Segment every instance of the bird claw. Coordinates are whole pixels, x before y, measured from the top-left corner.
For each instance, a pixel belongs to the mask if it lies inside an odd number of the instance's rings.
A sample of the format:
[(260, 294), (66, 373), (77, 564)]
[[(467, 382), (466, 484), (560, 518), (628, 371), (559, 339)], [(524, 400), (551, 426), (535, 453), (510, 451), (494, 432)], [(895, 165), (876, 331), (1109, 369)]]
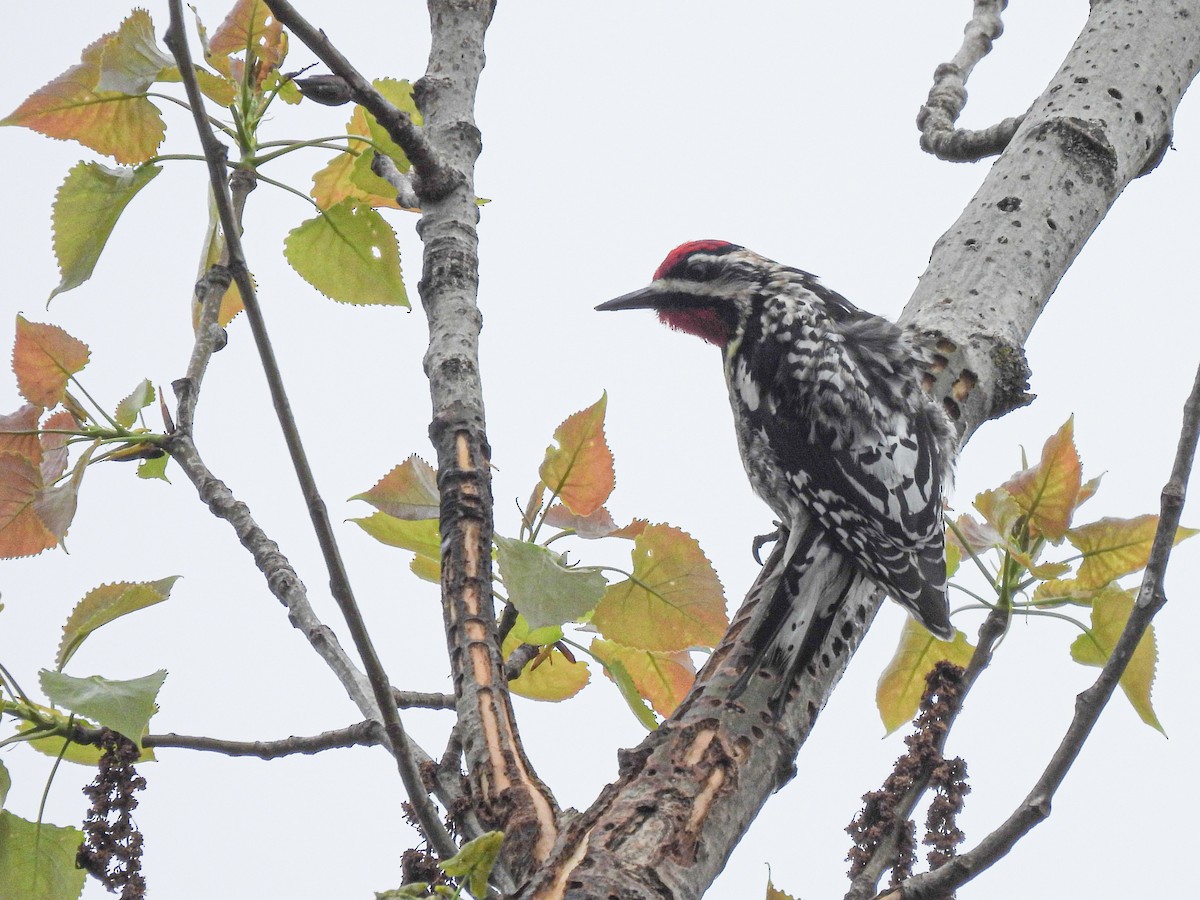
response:
[(752, 554), (755, 560), (760, 566), (764, 565), (760, 555), (761, 548), (767, 544), (780, 540), (782, 532), (781, 522), (774, 522), (776, 528), (771, 532), (766, 534), (755, 536), (752, 543)]

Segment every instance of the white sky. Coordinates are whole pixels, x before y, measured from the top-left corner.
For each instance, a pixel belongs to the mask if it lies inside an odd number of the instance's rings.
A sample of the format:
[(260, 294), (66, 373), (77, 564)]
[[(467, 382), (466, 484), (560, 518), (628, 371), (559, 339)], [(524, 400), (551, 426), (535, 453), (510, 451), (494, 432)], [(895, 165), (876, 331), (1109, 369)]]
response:
[[(499, 531), (512, 534), (554, 426), (609, 390), (608, 434), (619, 472), (613, 515), (671, 522), (698, 537), (736, 604), (754, 575), (749, 538), (769, 528), (770, 512), (751, 494), (738, 461), (716, 351), (637, 315), (597, 316), (594, 304), (643, 284), (670, 247), (690, 238), (724, 237), (812, 271), (864, 308), (894, 317), (908, 298), (933, 246), (984, 177), (988, 166), (944, 164), (920, 153), (913, 121), (935, 66), (955, 52), (970, 3), (891, 4), (502, 2), (491, 30), (477, 113), (485, 144), (476, 187), (492, 201), (481, 214), (484, 373)], [(169, 602), (108, 627), (76, 654), (67, 671), (126, 679), (169, 668), (153, 729), (252, 740), (313, 733), (357, 721), (356, 711), (266, 590), (227, 526), (209, 516), (177, 469), (169, 487), (112, 464), (88, 473), (69, 549), (3, 565), (0, 660), (32, 691), (38, 667), (51, 666), (61, 624), (79, 597), (101, 582), (183, 575)], [(1173, 151), (1151, 177), (1133, 183), (1066, 277), (1028, 345), (1037, 403), (981, 430), (962, 456), (955, 507), (1004, 478), (1073, 412), (1086, 475), (1108, 473), (1089, 516), (1156, 512), (1196, 360), (1195, 235), (1200, 120), (1193, 100), (1180, 111)], [(180, 900), (217, 896), (364, 897), (399, 883), (399, 852), (410, 845), (394, 763), (378, 748), (266, 763), (163, 749), (136, 817), (146, 836), (146, 872), (153, 895)], [(1190, 811), (1200, 800), (1192, 771), (1200, 746), (1195, 684), (1197, 546), (1183, 545), (1172, 563), (1168, 606), (1157, 619), (1160, 668), (1154, 702), (1170, 741), (1142, 724), (1122, 696), (1115, 698), (1056, 800), (1053, 817), (962, 896), (1155, 896), (1192, 881)], [(174, 163), (129, 208), (90, 283), (43, 306), (58, 277), (50, 250), (49, 204), (67, 169), (92, 151), (10, 128), (0, 134), (6, 179), (3, 315), (57, 322), (93, 348), (84, 384), (111, 407), (144, 376), (165, 387), (183, 372), (191, 339), (189, 307), (205, 211), (203, 166)], [(281, 262), (283, 235), (311, 213), (300, 201), (264, 185), (250, 199), (247, 246), (300, 424), (334, 520), (367, 514), (364, 504), (344, 503), (413, 451), (427, 455), (428, 396), (420, 367), (426, 332), (421, 312), (341, 307), (316, 295)], [(772, 799), (709, 896), (758, 897), (770, 864), (777, 886), (807, 898), (842, 896), (847, 823), (902, 750), (900, 735), (884, 740), (872, 696), (903, 620), (891, 605), (881, 615), (798, 760), (798, 776)], [(1076, 695), (1096, 674), (1067, 660), (1072, 625), (1018, 622), (971, 699), (949, 748), (967, 759), (973, 787), (961, 823), (972, 846), (1022, 798), (1063, 733)], [(297, 566), (325, 620), (343, 635), (243, 321), (205, 381), (196, 440), (202, 452)], [(407, 557), (344, 525), (339, 532), (359, 598), (395, 685), (449, 690), (435, 590), (407, 573)], [(530, 756), (563, 805), (585, 807), (616, 771), (616, 749), (639, 741), (643, 731), (602, 676), (577, 699), (559, 706), (517, 701)], [(1006, 15), (1007, 33), (973, 79), (965, 124), (980, 127), (1025, 109), (1053, 75), (1087, 15), (1084, 4), (1015, 3)], [(0, 114), (77, 61), (80, 49), (124, 18), (120, 4), (73, 4), (50, 20), (35, 3), (5, 8), (9, 48), (0, 64)], [(368, 76), (420, 77), (429, 47), (424, 4), (310, 1), (298, 4)], [(7, 808), (33, 819), (51, 761), (19, 746), (0, 755), (15, 777)], [(278, 107), (266, 139), (338, 133), (349, 112)], [(49, 795), (47, 821), (79, 823), (89, 771), (64, 765)], [(404, 721), (429, 751), (440, 755), (448, 713), (408, 713)], [(266, 172), (304, 189), (326, 155), (316, 150)], [(419, 250), (411, 216), (393, 215), (415, 301)], [(183, 111), (167, 107), (168, 153), (196, 147)], [(583, 561), (619, 561), (628, 550), (587, 547)], [(210, 29), (226, 14), (224, 1), (197, 3)], [(9, 372), (1, 377), (8, 411), (20, 405)], [(162, 2), (150, 4), (160, 35), (168, 19)], [(297, 42), (290, 63), (312, 61)], [(84, 897), (108, 896), (91, 882)]]

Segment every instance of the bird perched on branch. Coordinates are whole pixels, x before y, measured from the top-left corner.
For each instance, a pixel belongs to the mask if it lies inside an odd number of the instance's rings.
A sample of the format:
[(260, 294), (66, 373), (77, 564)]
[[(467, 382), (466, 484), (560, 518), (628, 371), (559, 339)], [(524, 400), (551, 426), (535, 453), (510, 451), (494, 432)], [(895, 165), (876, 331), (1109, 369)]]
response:
[[(753, 614), (745, 640), (753, 654), (728, 696), (739, 697), (756, 673), (765, 670), (779, 674), (770, 702), (777, 713), (799, 673), (813, 661), (846, 594), (864, 577), (875, 583), (941, 640), (954, 638), (947, 605), (943, 522), (944, 495), (951, 482), (956, 435), (944, 411), (920, 386), (918, 360), (910, 335), (895, 324), (861, 310), (802, 270), (779, 264), (745, 248), (719, 240), (687, 242), (669, 253), (647, 287), (598, 306), (597, 310), (654, 309), (663, 323), (720, 347), (740, 452), (753, 489), (777, 515), (785, 548), (780, 577)], [(834, 554), (850, 565), (829, 564)]]

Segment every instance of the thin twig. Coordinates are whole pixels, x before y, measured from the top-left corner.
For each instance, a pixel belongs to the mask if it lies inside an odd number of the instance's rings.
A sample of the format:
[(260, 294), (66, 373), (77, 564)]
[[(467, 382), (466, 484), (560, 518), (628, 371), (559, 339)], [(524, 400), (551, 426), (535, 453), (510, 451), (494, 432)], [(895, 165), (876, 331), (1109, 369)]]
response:
[(1009, 818), (972, 849), (935, 871), (913, 877), (884, 898), (911, 900), (931, 900), (949, 895), (1006, 855), (1025, 834), (1049, 816), (1053, 797), (1069, 771), (1110, 698), (1152, 618), (1167, 601), (1162, 586), (1177, 530), (1200, 434), (1200, 372), (1198, 368), (1190, 396), (1185, 403), (1182, 428), (1172, 472), (1162, 492), (1160, 518), (1138, 597), (1124, 630), (1095, 683), (1077, 697), (1074, 716), (1057, 750), (1030, 793)]
[(309, 736), (294, 736), (274, 741), (237, 741), (172, 733), (146, 735), (141, 742), (143, 746), (151, 748), (175, 748), (214, 752), (229, 756), (250, 756), (265, 760), (298, 754), (311, 755), (328, 750), (381, 744), (383, 735), (379, 723), (372, 720), (365, 720), (354, 725)]
[(993, 42), (1003, 34), (1001, 15), (1008, 0), (975, 0), (972, 17), (965, 28), (963, 44), (950, 62), (939, 65), (934, 74), (934, 81), (925, 104), (918, 113), (917, 126), (921, 133), (920, 146), (927, 152), (947, 161), (975, 161), (1002, 152), (1025, 117), (1012, 117), (981, 131), (954, 128), (967, 100), (965, 85), (975, 65), (992, 50)]
[(414, 183), (417, 195), (427, 201), (436, 201), (446, 196), (459, 182), (453, 169), (445, 164), (420, 127), (415, 125), (408, 114), (398, 109), (383, 97), (332, 44), (323, 32), (312, 25), (286, 0), (266, 0), (267, 5), (280, 23), (302, 42), (335, 74), (345, 81), (356, 101), (371, 113), (394, 141), (401, 147), (412, 164), (416, 176)]
[(458, 852), (423, 784), (417, 763), (391, 695), (392, 689), (354, 599), (324, 503), (317, 488), (289, 404), (253, 284), (248, 271), (225, 176), (224, 151), (207, 121), (185, 34), (180, 0), (170, 0), (171, 22), (164, 40), (176, 59), (193, 113), (210, 172), (211, 188), (225, 235), (230, 267), (239, 290), (280, 423), (330, 577), (330, 590), (339, 606), (361, 658), (404, 785), (425, 834), (438, 854), (445, 858)]

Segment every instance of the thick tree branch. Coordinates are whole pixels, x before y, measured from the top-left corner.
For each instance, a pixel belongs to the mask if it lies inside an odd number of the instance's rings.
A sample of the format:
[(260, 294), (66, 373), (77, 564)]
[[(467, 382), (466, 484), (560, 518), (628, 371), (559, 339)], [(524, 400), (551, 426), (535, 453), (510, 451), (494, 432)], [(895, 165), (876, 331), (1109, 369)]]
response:
[(225, 150), (216, 138), (204, 112), (204, 101), (198, 86), (185, 31), (180, 0), (170, 0), (170, 24), (164, 40), (177, 62), (210, 173), (210, 185), (224, 232), (230, 268), (237, 284), (276, 410), (330, 578), (330, 589), (346, 622), (365, 669), (375, 704), (374, 715), (381, 719), (406, 790), (428, 839), (440, 855), (449, 856), (457, 851), (425, 789), (412, 749), (392, 698), (392, 688), (370, 638), (353, 595), (324, 502), (319, 493), (290, 406), (242, 248), (237, 221), (225, 175)]
[(1200, 2), (1190, 0), (1150, 6), (1129, 0), (1096, 4), (1076, 43), (961, 216), (935, 245), (930, 262), (901, 320), (927, 337), (939, 360), (931, 387), (942, 398), (966, 439), (983, 422), (1031, 401), (1023, 345), (1060, 279), (1126, 185), (1161, 155), (1179, 102), (1200, 66), (1200, 56), (1187, 50), (1200, 42)]
[(1024, 116), (1009, 118), (981, 131), (954, 128), (967, 100), (965, 85), (976, 64), (991, 51), (994, 42), (1003, 32), (1001, 13), (1007, 5), (1007, 0), (975, 0), (972, 17), (965, 28), (963, 44), (950, 62), (939, 65), (934, 74), (934, 83), (917, 117), (917, 126), (921, 133), (920, 145), (923, 150), (947, 161), (975, 161), (1002, 152), (1023, 120)]
[(265, 0), (267, 5), (282, 24), (308, 47), (329, 69), (346, 83), (357, 102), (372, 113), (389, 135), (405, 152), (415, 171), (414, 186), (417, 196), (426, 202), (441, 200), (460, 183), (461, 173), (451, 166), (422, 129), (414, 124), (408, 114), (396, 108), (380, 94), (334, 46), (322, 30), (315, 28), (286, 0)]
[(1050, 815), (1052, 799), (1081, 751), (1153, 617), (1166, 603), (1163, 582), (1178, 527), (1200, 433), (1200, 368), (1185, 406), (1182, 429), (1170, 478), (1162, 491), (1160, 519), (1135, 607), (1111, 655), (1094, 684), (1077, 696), (1075, 713), (1062, 741), (1033, 789), (1008, 819), (975, 847), (936, 870), (914, 877), (884, 896), (886, 900), (934, 900), (949, 895), (1007, 854), (1021, 837)]
[(478, 350), (481, 316), (477, 305), (478, 269), (474, 167), (482, 146), (474, 118), (474, 99), (484, 59), (483, 40), (495, 4), (489, 0), (429, 0), (432, 40), (427, 73), (415, 86), (415, 96), (424, 116), (426, 136), (437, 154), (455, 171), (454, 189), (437, 201), (426, 196), (418, 231), (425, 247), (420, 294), (431, 332), (424, 365), (430, 384), (433, 417), (429, 432), (437, 454), (441, 510), (443, 610), (468, 776), (482, 822), (505, 832), (502, 860), (519, 882), (548, 855), (557, 835), (557, 806), (545, 785), (537, 778), (521, 746), (500, 652), (492, 593), (491, 547), (493, 505)]

